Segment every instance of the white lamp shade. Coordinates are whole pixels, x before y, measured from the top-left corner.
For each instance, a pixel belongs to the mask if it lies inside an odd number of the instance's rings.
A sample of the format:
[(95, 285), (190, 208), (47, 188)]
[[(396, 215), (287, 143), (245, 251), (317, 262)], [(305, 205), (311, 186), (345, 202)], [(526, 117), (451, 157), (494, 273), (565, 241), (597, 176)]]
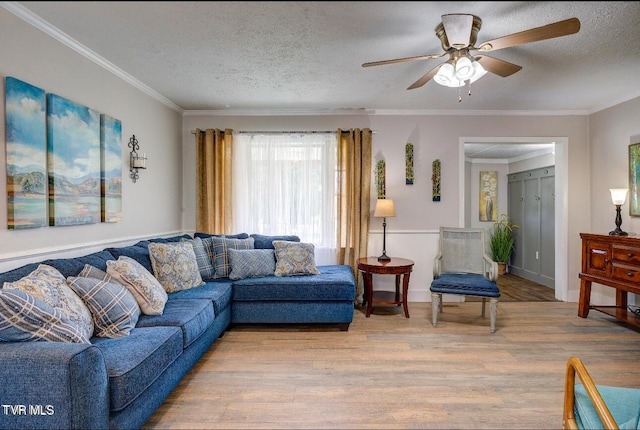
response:
[(377, 199), (376, 205), (374, 213), (374, 217), (396, 217), (395, 209), (393, 200), (389, 199)]
[(622, 205), (625, 203), (628, 191), (628, 189), (624, 188), (619, 188), (615, 189), (610, 189), (611, 196), (613, 204), (616, 205)]
[(468, 57), (462, 57), (457, 60), (455, 68), (455, 74), (458, 79), (462, 81), (469, 79), (474, 75), (474, 66), (472, 62)]

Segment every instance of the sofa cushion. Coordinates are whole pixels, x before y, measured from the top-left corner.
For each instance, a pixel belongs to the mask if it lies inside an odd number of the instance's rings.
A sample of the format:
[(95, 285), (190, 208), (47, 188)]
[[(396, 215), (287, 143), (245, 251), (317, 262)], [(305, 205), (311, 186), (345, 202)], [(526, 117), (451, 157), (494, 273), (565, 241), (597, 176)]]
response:
[(243, 239), (233, 239), (216, 237), (212, 237), (206, 240), (211, 240), (212, 245), (211, 249), (213, 253), (212, 261), (215, 269), (215, 273), (214, 278), (228, 278), (230, 270), (228, 255), (228, 249), (253, 249), (254, 240), (253, 238)]
[[(85, 303), (91, 312), (95, 328), (94, 335), (100, 337), (117, 338), (129, 335), (136, 324), (140, 315), (140, 308), (131, 292), (110, 276), (103, 272), (105, 276), (101, 278), (87, 276), (71, 277), (67, 278), (67, 283)], [(81, 271), (79, 275), (91, 273), (90, 269)], [(91, 269), (93, 266), (86, 265)]]
[(191, 236), (188, 234), (180, 234), (182, 235), (178, 235), (170, 237), (161, 237), (148, 239), (148, 242), (153, 243), (166, 243), (179, 242), (183, 239), (191, 239)]
[(153, 270), (149, 253), (148, 246), (150, 242), (146, 241), (142, 241), (133, 246), (114, 248), (108, 248), (109, 252), (114, 256), (114, 259), (118, 259), (122, 256), (126, 256), (135, 260), (139, 263), (143, 265), (151, 274)]
[(195, 253), (193, 247), (189, 242), (182, 241), (180, 242), (156, 243), (150, 243), (148, 246), (154, 274), (157, 279), (167, 293), (170, 293), (201, 286), (203, 281), (199, 271)]
[(70, 276), (77, 276), (79, 272), (83, 269), (86, 263), (102, 270), (106, 270), (106, 262), (115, 258), (109, 251), (104, 250), (86, 255), (72, 258), (56, 259), (49, 259), (42, 262), (44, 264), (54, 267), (66, 278)]
[(247, 233), (229, 234), (231, 235), (219, 234), (210, 234), (201, 232), (197, 232), (195, 233), (194, 234), (194, 238), (200, 238), (202, 239), (214, 237), (222, 237), (236, 239), (245, 239), (250, 237)]
[(0, 342), (41, 341), (64, 342), (89, 343), (89, 339), (70, 319), (59, 310), (38, 299), (20, 290), (2, 289), (0, 293)]
[(275, 254), (274, 250), (268, 249), (261, 249), (243, 250), (229, 249), (228, 254), (230, 269), (229, 278), (232, 280), (238, 280), (248, 277), (269, 276), (274, 274), (275, 268)]
[(273, 243), (275, 250), (276, 264), (274, 274), (276, 276), (316, 275), (320, 274), (315, 264), (315, 260), (314, 245), (310, 243), (304, 243), (276, 240)]
[(198, 300), (193, 299), (191, 300), (169, 300), (166, 305), (162, 316), (142, 315), (138, 322), (137, 327), (171, 326), (181, 328), (183, 335), (183, 347), (186, 348), (201, 336), (212, 323), (215, 319), (213, 306), (211, 300), (202, 299)]
[(93, 335), (94, 329), (94, 323), (90, 312), (84, 303), (67, 284), (63, 275), (55, 268), (41, 263), (36, 269), (26, 276), (16, 281), (4, 284), (4, 289), (13, 289), (22, 291), (46, 303), (50, 306), (59, 310), (81, 331), (84, 337), (89, 338)]
[(274, 249), (273, 242), (275, 240), (280, 240), (296, 242), (300, 242), (300, 238), (295, 235), (271, 235), (251, 234), (250, 237), (254, 238), (254, 249)]
[(102, 351), (106, 363), (109, 380), (110, 411), (114, 412), (122, 410), (137, 398), (179, 357), (183, 350), (182, 331), (177, 327), (168, 327), (139, 328), (132, 330), (130, 335), (122, 338), (114, 339), (94, 337), (90, 341)]
[(200, 237), (197, 237), (193, 239), (182, 239), (182, 241), (190, 242), (193, 247), (199, 272), (201, 277), (205, 281), (213, 278), (215, 273), (215, 269), (203, 242)]
[(229, 308), (233, 294), (232, 281), (226, 278), (222, 279), (218, 279), (205, 282), (203, 286), (170, 294), (169, 297), (169, 302), (174, 300), (195, 299), (206, 299), (213, 302), (214, 311), (216, 317)]
[(274, 276), (242, 279), (234, 282), (233, 287), (233, 302), (242, 301), (339, 301), (344, 300), (351, 301), (355, 299), (355, 285), (353, 273), (349, 265), (328, 265), (318, 267), (321, 275), (311, 276), (279, 277)]
[(161, 315), (168, 297), (166, 292), (154, 276), (135, 260), (126, 256), (121, 256), (117, 260), (107, 262), (107, 273), (127, 288), (132, 293), (141, 309), (142, 313), (152, 315)]

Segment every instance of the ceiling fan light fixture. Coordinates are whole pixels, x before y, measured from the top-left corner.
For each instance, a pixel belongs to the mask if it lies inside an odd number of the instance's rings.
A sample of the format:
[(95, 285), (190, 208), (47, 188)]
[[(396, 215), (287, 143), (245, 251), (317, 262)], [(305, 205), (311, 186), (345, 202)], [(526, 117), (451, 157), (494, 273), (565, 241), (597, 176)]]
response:
[(455, 71), (454, 67), (450, 62), (446, 62), (439, 68), (438, 72), (434, 77), (434, 81), (439, 84), (444, 86), (456, 88), (464, 85), (464, 81), (458, 80), (455, 75)]
[(474, 75), (475, 69), (473, 62), (467, 57), (461, 57), (456, 61), (455, 70), (455, 75), (459, 81), (464, 81), (470, 78)]
[(474, 73), (472, 77), (468, 79), (470, 83), (473, 83), (485, 75), (487, 72), (484, 68), (479, 62), (475, 61), (474, 62)]

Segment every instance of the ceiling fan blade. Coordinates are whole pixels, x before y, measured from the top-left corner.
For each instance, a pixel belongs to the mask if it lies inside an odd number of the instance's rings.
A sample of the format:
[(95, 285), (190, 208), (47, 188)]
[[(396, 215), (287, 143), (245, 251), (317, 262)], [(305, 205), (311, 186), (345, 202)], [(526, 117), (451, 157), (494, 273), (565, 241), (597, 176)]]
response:
[(402, 58), (372, 62), (362, 64), (362, 67), (366, 67), (382, 65), (389, 64), (404, 62), (416, 61), (421, 60), (427, 60), (440, 58), (446, 54), (444, 52), (441, 54), (435, 54), (420, 56)]
[(442, 15), (442, 23), (450, 46), (456, 49), (461, 49), (469, 46), (473, 22), (473, 15), (467, 14), (449, 14), (445, 15)]
[(421, 87), (434, 77), (437, 73), (440, 68), (444, 63), (438, 65), (432, 69), (427, 73), (424, 75), (409, 87), (407, 89), (409, 90)]
[(560, 37), (577, 33), (580, 29), (580, 21), (576, 18), (569, 19), (550, 24), (505, 36), (482, 43), (476, 49), (480, 51), (491, 52), (501, 49), (543, 40)]
[(493, 73), (502, 77), (507, 77), (517, 72), (523, 68), (521, 66), (498, 59), (483, 55), (474, 57), (482, 66), (486, 71)]

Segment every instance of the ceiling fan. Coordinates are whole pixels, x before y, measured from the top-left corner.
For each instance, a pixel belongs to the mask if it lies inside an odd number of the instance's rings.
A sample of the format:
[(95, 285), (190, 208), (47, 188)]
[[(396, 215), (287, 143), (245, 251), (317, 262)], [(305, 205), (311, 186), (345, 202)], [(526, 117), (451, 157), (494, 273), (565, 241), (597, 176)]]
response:
[(538, 41), (560, 37), (577, 33), (580, 28), (580, 22), (576, 17), (505, 36), (484, 42), (476, 47), (477, 35), (482, 23), (480, 18), (471, 14), (447, 14), (442, 16), (442, 22), (438, 24), (435, 30), (436, 35), (440, 40), (444, 52), (440, 54), (433, 54), (364, 63), (361, 67), (366, 67), (405, 62), (435, 59), (441, 58), (448, 54), (449, 59), (433, 68), (406, 89), (414, 89), (422, 86), (432, 79), (442, 85), (459, 88), (467, 83), (471, 83), (483, 76), (487, 71), (502, 77), (507, 77), (519, 71), (523, 67), (484, 54), (502, 49)]

